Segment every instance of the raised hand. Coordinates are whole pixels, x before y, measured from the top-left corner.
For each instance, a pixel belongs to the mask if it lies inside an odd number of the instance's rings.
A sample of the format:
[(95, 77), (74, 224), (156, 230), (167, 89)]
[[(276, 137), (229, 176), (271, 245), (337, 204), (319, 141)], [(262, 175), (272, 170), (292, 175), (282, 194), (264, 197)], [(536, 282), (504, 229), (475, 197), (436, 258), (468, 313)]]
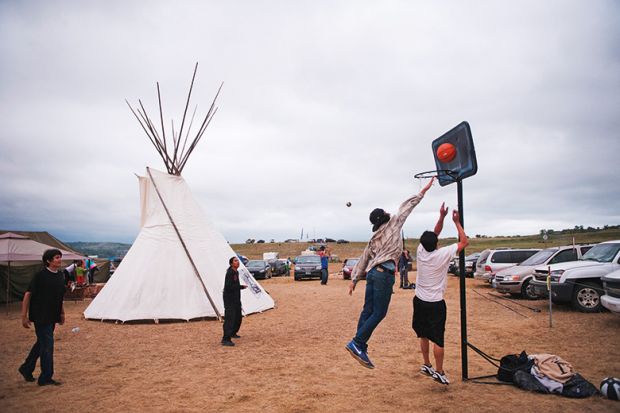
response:
[(458, 212), (459, 211), (454, 210), (452, 214), (452, 218), (453, 222), (458, 223), (460, 223), (460, 216)]
[(433, 184), (435, 179), (435, 177), (432, 177), (430, 181), (421, 191), (422, 194), (424, 195), (430, 188)]
[(442, 202), (442, 204), (440, 208), (440, 215), (442, 218), (446, 218), (445, 217), (448, 213), (449, 208), (445, 207), (445, 202)]

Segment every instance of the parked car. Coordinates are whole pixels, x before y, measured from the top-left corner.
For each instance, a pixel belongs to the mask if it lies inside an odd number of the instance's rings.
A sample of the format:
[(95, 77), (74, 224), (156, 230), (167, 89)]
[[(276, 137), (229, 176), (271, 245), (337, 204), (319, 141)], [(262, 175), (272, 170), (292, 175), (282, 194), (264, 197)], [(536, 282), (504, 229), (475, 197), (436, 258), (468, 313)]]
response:
[(550, 275), (551, 299), (557, 303), (570, 303), (572, 307), (582, 312), (597, 312), (602, 310), (601, 297), (604, 293), (601, 277), (620, 269), (620, 240), (601, 242), (594, 246), (582, 256), (580, 260), (576, 261), (538, 267), (535, 270), (534, 279), (531, 281), (535, 294), (548, 297), (547, 282), (547, 276)]
[(620, 314), (620, 269), (606, 275), (601, 278), (605, 294), (601, 298), (601, 303), (604, 307), (613, 312)]
[(359, 258), (348, 258), (344, 260), (342, 271), (344, 280), (345, 279), (351, 279), (352, 274), (352, 270), (359, 260)]
[(338, 244), (344, 244), (349, 243), (349, 241), (344, 239), (340, 239), (335, 242)]
[(249, 261), (250, 260), (246, 257), (238, 253), (236, 253), (237, 256), (241, 262), (245, 267)]
[(294, 278), (296, 281), (305, 278), (321, 278), (321, 260), (320, 256), (316, 255), (302, 255), (295, 258)]
[(488, 249), (481, 252), (476, 264), (476, 270), (473, 278), (485, 280), (491, 283), (496, 273), (501, 270), (511, 267), (526, 260), (528, 258), (537, 253), (541, 249), (516, 249), (505, 248), (501, 249)]
[(256, 241), (257, 245), (259, 243), (265, 243), (265, 241), (261, 239), (260, 239)]
[(284, 275), (288, 276), (289, 272), (289, 267), (286, 259), (275, 259), (269, 261), (271, 265), (272, 271), (273, 276)]
[(500, 292), (523, 297), (529, 299), (533, 299), (540, 298), (535, 294), (533, 286), (530, 283), (534, 276), (534, 269), (542, 265), (550, 265), (577, 260), (590, 249), (593, 245), (582, 245), (574, 246), (570, 245), (543, 249), (521, 263), (507, 269), (496, 272), (494, 287)]
[[(465, 270), (466, 276), (473, 277), (475, 270), (477, 261), (481, 253), (477, 252), (469, 255), (465, 257)], [(449, 272), (459, 276), (459, 257), (456, 257), (451, 260), (449, 268)]]
[(325, 238), (325, 242), (328, 243), (332, 243), (337, 241), (334, 239), (329, 238)]
[(246, 267), (252, 274), (255, 279), (267, 279), (272, 277), (272, 270), (270, 265), (267, 261), (263, 260), (251, 260), (247, 263)]

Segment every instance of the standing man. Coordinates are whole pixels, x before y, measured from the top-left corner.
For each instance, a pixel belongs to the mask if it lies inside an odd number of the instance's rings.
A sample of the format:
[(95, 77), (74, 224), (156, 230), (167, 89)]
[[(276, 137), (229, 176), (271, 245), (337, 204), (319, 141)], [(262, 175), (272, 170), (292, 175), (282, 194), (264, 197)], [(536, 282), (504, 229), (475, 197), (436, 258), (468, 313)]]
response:
[(369, 218), (373, 226), (373, 234), (360, 259), (353, 269), (351, 283), (349, 287), (349, 294), (352, 295), (359, 277), (363, 274), (367, 273), (364, 305), (358, 321), (356, 336), (345, 346), (351, 355), (366, 368), (375, 368), (367, 353), (367, 343), (375, 329), (387, 313), (393, 289), (396, 265), (402, 251), (403, 246), (401, 232), (403, 225), (415, 206), (419, 203), (433, 183), (434, 177), (419, 193), (406, 200), (401, 204), (397, 213), (393, 216), (379, 208), (372, 211)]
[(42, 257), (43, 263), (46, 267), (34, 276), (24, 296), (22, 307), (22, 326), (30, 329), (30, 323), (33, 322), (37, 339), (26, 359), (18, 370), (25, 380), (29, 382), (35, 381), (33, 374), (38, 357), (40, 359), (41, 374), (38, 379), (39, 386), (63, 384), (52, 379), (54, 372), (53, 363), (54, 335), (55, 323), (64, 324), (65, 316), (63, 305), (63, 298), (65, 291), (65, 284), (64, 275), (60, 270), (62, 255), (58, 249), (50, 249), (45, 251)]
[(322, 285), (326, 285), (328, 281), (328, 266), (330, 255), (330, 250), (324, 246), (321, 246), (318, 254), (321, 258), (321, 283)]
[(408, 266), (410, 261), (410, 257), (408, 249), (403, 249), (402, 253), (399, 260), (399, 265), (398, 265), (400, 277), (400, 288), (409, 288), (408, 271)]
[(223, 326), (223, 337), (221, 343), (224, 346), (235, 346), (230, 338), (241, 338), (238, 334), (242, 320), (242, 312), (240, 294), (240, 290), (248, 287), (244, 285), (240, 285), (238, 269), (240, 264), (239, 260), (236, 256), (229, 259), (229, 267), (226, 273), (223, 294), (223, 298), (225, 310), (225, 320)]
[[(443, 228), (443, 222), (448, 210), (443, 202), (440, 208), (440, 215), (433, 232), (426, 231), (422, 234), (417, 251), (417, 267), (416, 294), (413, 300), (413, 315), (412, 326), (417, 336), (420, 340), (420, 346), (424, 361), (421, 372), (431, 377), (440, 383), (447, 385), (449, 381), (443, 369), (444, 351), (444, 335), (447, 309), (444, 299), (444, 295), (447, 284), (447, 274), (450, 260), (468, 245), (468, 240), (460, 221), (458, 211), (453, 211), (452, 218), (457, 229), (459, 242), (438, 249), (438, 237)], [(430, 340), (434, 343), (433, 352), (436, 365), (436, 369), (432, 367), (429, 355)]]

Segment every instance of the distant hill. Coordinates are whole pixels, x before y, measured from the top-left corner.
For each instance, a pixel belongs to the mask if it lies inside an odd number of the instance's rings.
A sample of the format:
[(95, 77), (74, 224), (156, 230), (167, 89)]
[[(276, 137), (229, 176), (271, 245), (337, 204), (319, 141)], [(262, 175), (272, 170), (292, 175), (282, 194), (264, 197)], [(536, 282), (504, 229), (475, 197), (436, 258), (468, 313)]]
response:
[(131, 246), (131, 244), (108, 242), (64, 242), (76, 251), (89, 256), (95, 255), (101, 258), (121, 257), (125, 255)]
[[(547, 230), (547, 240), (543, 239), (541, 234), (490, 237), (476, 234), (470, 235), (470, 244), (467, 248), (467, 253), (478, 252), (488, 248), (508, 247), (517, 248), (542, 248), (565, 245), (571, 245), (574, 239), (577, 244), (597, 243), (610, 240), (620, 240), (620, 226), (609, 226), (605, 228), (588, 230), (580, 227), (570, 230)], [(290, 243), (231, 244), (232, 248), (237, 252), (251, 259), (262, 259), (263, 252), (278, 252), (281, 258), (294, 257), (298, 255), (309, 246), (317, 244), (303, 242)], [(353, 241), (347, 244), (330, 243), (329, 245), (332, 253), (337, 255), (341, 259), (360, 256), (368, 241), (360, 242)], [(405, 247), (414, 252), (420, 242), (417, 238), (407, 238)], [(440, 238), (440, 246), (456, 242), (456, 238)]]

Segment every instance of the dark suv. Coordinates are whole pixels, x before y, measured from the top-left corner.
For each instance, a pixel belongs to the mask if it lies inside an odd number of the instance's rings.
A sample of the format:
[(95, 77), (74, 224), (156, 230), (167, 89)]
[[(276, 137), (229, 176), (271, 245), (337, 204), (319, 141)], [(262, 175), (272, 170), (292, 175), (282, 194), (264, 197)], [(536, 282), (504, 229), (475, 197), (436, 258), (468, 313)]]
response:
[(303, 278), (321, 278), (321, 257), (317, 255), (305, 255), (303, 256), (298, 256), (295, 260), (294, 280), (300, 280)]

